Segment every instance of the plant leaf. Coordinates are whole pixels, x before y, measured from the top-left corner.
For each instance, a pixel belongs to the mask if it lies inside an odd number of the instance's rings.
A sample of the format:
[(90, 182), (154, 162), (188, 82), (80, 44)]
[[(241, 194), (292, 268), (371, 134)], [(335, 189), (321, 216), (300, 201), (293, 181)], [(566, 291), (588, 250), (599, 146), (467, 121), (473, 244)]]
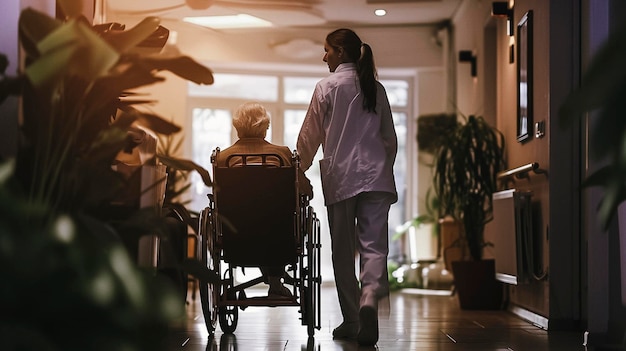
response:
[(64, 23), (51, 17), (43, 13), (30, 8), (26, 8), (21, 12), (18, 25), (20, 41), (28, 57), (39, 57), (39, 52), (37, 48), (37, 43), (61, 26)]
[(623, 118), (623, 112), (626, 108), (626, 99), (624, 99), (626, 92), (626, 81), (620, 85), (615, 87), (613, 91), (608, 95), (604, 96), (604, 102), (597, 115), (593, 115), (594, 120), (591, 124), (592, 128), (592, 140), (595, 140), (590, 146), (591, 156), (598, 161), (608, 155), (617, 155), (623, 152), (620, 147), (626, 138), (626, 118)]
[(93, 87), (86, 98), (86, 115), (94, 114), (104, 106), (109, 105), (114, 101), (117, 108), (128, 111), (126, 107), (130, 104), (124, 100), (120, 101), (120, 97), (126, 96), (126, 90), (135, 88), (141, 86), (149, 85), (163, 81), (163, 79), (155, 76), (144, 69), (131, 67), (121, 72), (117, 72), (98, 78)]
[(206, 169), (201, 166), (190, 160), (176, 158), (162, 154), (157, 154), (158, 159), (164, 164), (168, 167), (184, 171), (191, 171), (195, 170), (199, 173), (203, 181), (206, 186), (212, 186), (212, 181), (209, 173)]
[(197, 217), (193, 217), (187, 208), (181, 203), (175, 203), (171, 202), (169, 203), (164, 203), (163, 208), (169, 210), (170, 212), (169, 216), (172, 216), (180, 220), (188, 226), (193, 229), (194, 233), (198, 233), (199, 225), (199, 221)]
[(186, 259), (182, 262), (181, 266), (184, 271), (200, 280), (202, 284), (218, 283), (220, 278), (215, 272), (210, 270), (198, 260)]
[(179, 126), (164, 119), (157, 115), (149, 113), (145, 113), (137, 111), (137, 121), (142, 125), (159, 134), (168, 135), (176, 133), (182, 129)]
[(583, 187), (603, 186), (608, 183), (610, 178), (611, 178), (614, 171), (614, 167), (609, 165), (608, 165), (601, 168), (595, 172), (591, 174), (585, 179), (581, 185)]
[(607, 230), (611, 222), (617, 213), (618, 208), (621, 203), (626, 200), (626, 189), (623, 183), (623, 180), (614, 178), (607, 184), (605, 184), (605, 189), (604, 196), (600, 203), (598, 211), (600, 222), (605, 230)]
[(145, 18), (131, 29), (124, 31), (116, 31), (114, 30), (108, 31), (104, 37), (107, 42), (120, 53), (126, 53), (130, 51), (156, 31), (159, 28), (160, 18), (151, 16)]
[(212, 72), (210, 69), (200, 64), (188, 56), (170, 57), (160, 57), (154, 56), (146, 58), (143, 62), (144, 65), (150, 69), (163, 70), (167, 70), (179, 76), (180, 77), (198, 84), (206, 84), (208, 85), (213, 84), (214, 80)]
[(63, 14), (65, 14), (66, 18), (77, 18), (82, 16), (83, 4), (82, 0), (57, 0), (57, 4), (61, 9)]
[[(37, 60), (26, 69), (26, 75), (35, 87), (47, 86), (66, 74), (75, 74), (89, 81), (105, 74), (119, 60), (119, 55), (105, 42), (83, 23), (73, 20), (59, 27), (37, 44), (37, 48), (41, 54)], [(66, 63), (79, 60), (82, 64), (70, 65)]]
[(561, 107), (560, 112), (560, 119), (563, 126), (568, 125), (582, 113), (604, 105), (608, 97), (613, 96), (618, 86), (623, 86), (626, 79), (626, 66), (623, 64), (626, 59), (626, 26), (622, 25), (620, 29), (614, 32), (595, 55), (583, 76), (581, 87), (570, 94)]

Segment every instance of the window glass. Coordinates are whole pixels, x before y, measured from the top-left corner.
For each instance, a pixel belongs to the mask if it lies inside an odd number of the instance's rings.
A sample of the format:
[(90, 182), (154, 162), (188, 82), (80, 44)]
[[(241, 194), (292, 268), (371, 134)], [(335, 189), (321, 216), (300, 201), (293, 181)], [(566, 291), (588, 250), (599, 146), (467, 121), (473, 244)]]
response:
[[(297, 141), (298, 135), (306, 114), (306, 110), (286, 110), (284, 113), (284, 137), (285, 143), (291, 150), (295, 150)], [(319, 168), (312, 166), (307, 172), (307, 176), (311, 181), (313, 183), (321, 183), (319, 172)], [(323, 157), (322, 149), (320, 146), (313, 160), (313, 165), (317, 164), (319, 160)]]
[[(271, 143), (273, 129), (276, 142), (287, 146), (291, 150), (296, 149), (297, 138), (309, 104), (315, 85), (323, 77), (304, 77), (294, 76), (286, 77), (279, 74), (272, 76), (257, 74), (233, 74), (215, 73), (215, 84), (210, 86), (189, 85), (193, 115), (192, 136), (193, 160), (212, 172), (210, 156), (215, 147), (225, 148), (232, 145), (232, 113), (235, 107), (244, 102), (252, 100), (261, 101), (267, 109), (275, 118), (271, 118), (271, 127), (266, 138)], [(407, 151), (414, 139), (407, 135), (409, 121), (407, 116), (412, 115), (409, 97), (411, 94), (409, 80), (395, 79), (380, 80), (386, 90), (391, 105), (398, 141), (398, 150), (394, 170), (399, 199), (391, 208), (389, 218), (389, 237), (393, 236), (395, 228), (406, 221), (406, 196), (410, 182), (407, 178)], [(321, 221), (327, 223), (318, 163), (322, 156), (321, 147), (314, 159), (312, 166), (306, 173), (314, 188), (315, 195), (311, 202)], [(190, 175), (194, 177), (191, 209), (199, 211), (208, 205), (206, 194), (212, 191), (203, 185), (195, 171)], [(390, 240), (389, 258), (393, 260), (401, 259), (403, 254), (400, 240)], [(327, 276), (332, 276), (332, 269), (325, 265), (322, 269)], [(323, 238), (329, 238), (326, 226), (322, 226)], [(322, 250), (326, 261), (330, 262), (329, 252)], [(198, 105), (217, 107), (212, 109), (197, 107)], [(323, 243), (324, 248), (330, 247), (330, 243)]]
[[(231, 139), (232, 119), (230, 110), (220, 109), (194, 108), (192, 111), (192, 137), (193, 161), (207, 169), (212, 173), (212, 165), (210, 159), (211, 154), (216, 147), (223, 149), (231, 145)], [(197, 172), (191, 172), (192, 196), (192, 202), (190, 206), (194, 211), (199, 211), (207, 206), (207, 199), (206, 194), (210, 191), (203, 183)]]
[(278, 101), (278, 76), (248, 75), (220, 73), (214, 73), (214, 84), (210, 85), (199, 85), (191, 83), (188, 84), (189, 95), (197, 97), (212, 97), (237, 98), (249, 100), (266, 101)]
[(272, 116), (271, 110), (270, 112), (269, 110), (267, 111), (270, 118), (270, 126), (267, 130), (265, 139), (269, 142), (272, 143), (272, 131), (274, 120), (274, 119)]
[(296, 148), (296, 144), (298, 135), (306, 114), (306, 110), (294, 110), (290, 109), (284, 111), (284, 143), (292, 150)]
[(393, 119), (398, 141), (398, 149), (394, 166), (394, 175), (398, 196), (398, 201), (391, 206), (389, 216), (389, 235), (390, 239), (389, 258), (398, 260), (403, 254), (401, 251), (400, 241), (391, 239), (395, 233), (395, 228), (402, 225), (405, 221), (406, 201), (405, 196), (407, 192), (407, 181), (406, 177), (407, 163), (407, 114), (403, 112), (393, 112)]
[(406, 107), (408, 104), (408, 98), (409, 86), (407, 80), (380, 80), (381, 84), (385, 87), (391, 107)]
[(316, 83), (321, 79), (317, 77), (284, 77), (284, 102), (288, 103), (299, 104), (308, 104), (311, 100), (311, 99)]

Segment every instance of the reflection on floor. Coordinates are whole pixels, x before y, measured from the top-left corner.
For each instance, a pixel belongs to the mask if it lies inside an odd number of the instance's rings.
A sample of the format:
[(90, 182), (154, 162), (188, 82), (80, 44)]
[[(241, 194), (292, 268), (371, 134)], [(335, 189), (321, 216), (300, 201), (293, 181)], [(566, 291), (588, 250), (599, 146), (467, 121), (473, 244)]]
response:
[(581, 332), (548, 332), (533, 325), (506, 311), (466, 311), (459, 308), (456, 296), (419, 295), (416, 290), (393, 292), (390, 299), (391, 311), (388, 318), (380, 319), (380, 338), (376, 348), (359, 348), (356, 342), (336, 341), (332, 339), (332, 329), (342, 321), (333, 285), (325, 284), (322, 290), (322, 329), (317, 330), (313, 339), (308, 338), (306, 326), (301, 325), (298, 307), (251, 307), (239, 312), (238, 326), (234, 334), (224, 334), (218, 327), (213, 338), (209, 338), (202, 315), (199, 297), (193, 302), (190, 296), (186, 317), (173, 324), (169, 350), (211, 351), (224, 350), (257, 351), (334, 351), (375, 350), (396, 351), (431, 350), (444, 351), (452, 350), (475, 351), (525, 351), (584, 351)]

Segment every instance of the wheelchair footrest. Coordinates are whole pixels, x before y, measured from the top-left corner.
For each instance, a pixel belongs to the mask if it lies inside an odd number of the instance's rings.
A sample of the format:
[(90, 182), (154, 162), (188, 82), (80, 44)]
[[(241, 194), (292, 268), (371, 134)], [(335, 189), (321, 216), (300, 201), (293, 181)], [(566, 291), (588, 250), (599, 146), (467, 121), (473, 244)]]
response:
[(250, 306), (264, 306), (268, 307), (287, 306), (300, 306), (300, 305), (296, 297), (291, 298), (287, 297), (281, 298), (275, 298), (267, 296), (260, 296), (256, 297), (252, 297), (242, 300), (230, 300), (220, 301), (219, 304), (221, 306), (238, 306), (244, 308)]

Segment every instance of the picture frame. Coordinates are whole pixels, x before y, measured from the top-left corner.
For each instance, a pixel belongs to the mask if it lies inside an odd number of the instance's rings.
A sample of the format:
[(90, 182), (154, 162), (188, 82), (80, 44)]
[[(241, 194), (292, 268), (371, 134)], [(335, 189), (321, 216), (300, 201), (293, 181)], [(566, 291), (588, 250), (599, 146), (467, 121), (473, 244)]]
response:
[(533, 41), (532, 24), (533, 14), (531, 9), (522, 17), (517, 26), (517, 83), (517, 101), (518, 105), (517, 114), (517, 142), (525, 142), (530, 140), (533, 121), (533, 100), (532, 102), (533, 88), (532, 80), (533, 72)]

